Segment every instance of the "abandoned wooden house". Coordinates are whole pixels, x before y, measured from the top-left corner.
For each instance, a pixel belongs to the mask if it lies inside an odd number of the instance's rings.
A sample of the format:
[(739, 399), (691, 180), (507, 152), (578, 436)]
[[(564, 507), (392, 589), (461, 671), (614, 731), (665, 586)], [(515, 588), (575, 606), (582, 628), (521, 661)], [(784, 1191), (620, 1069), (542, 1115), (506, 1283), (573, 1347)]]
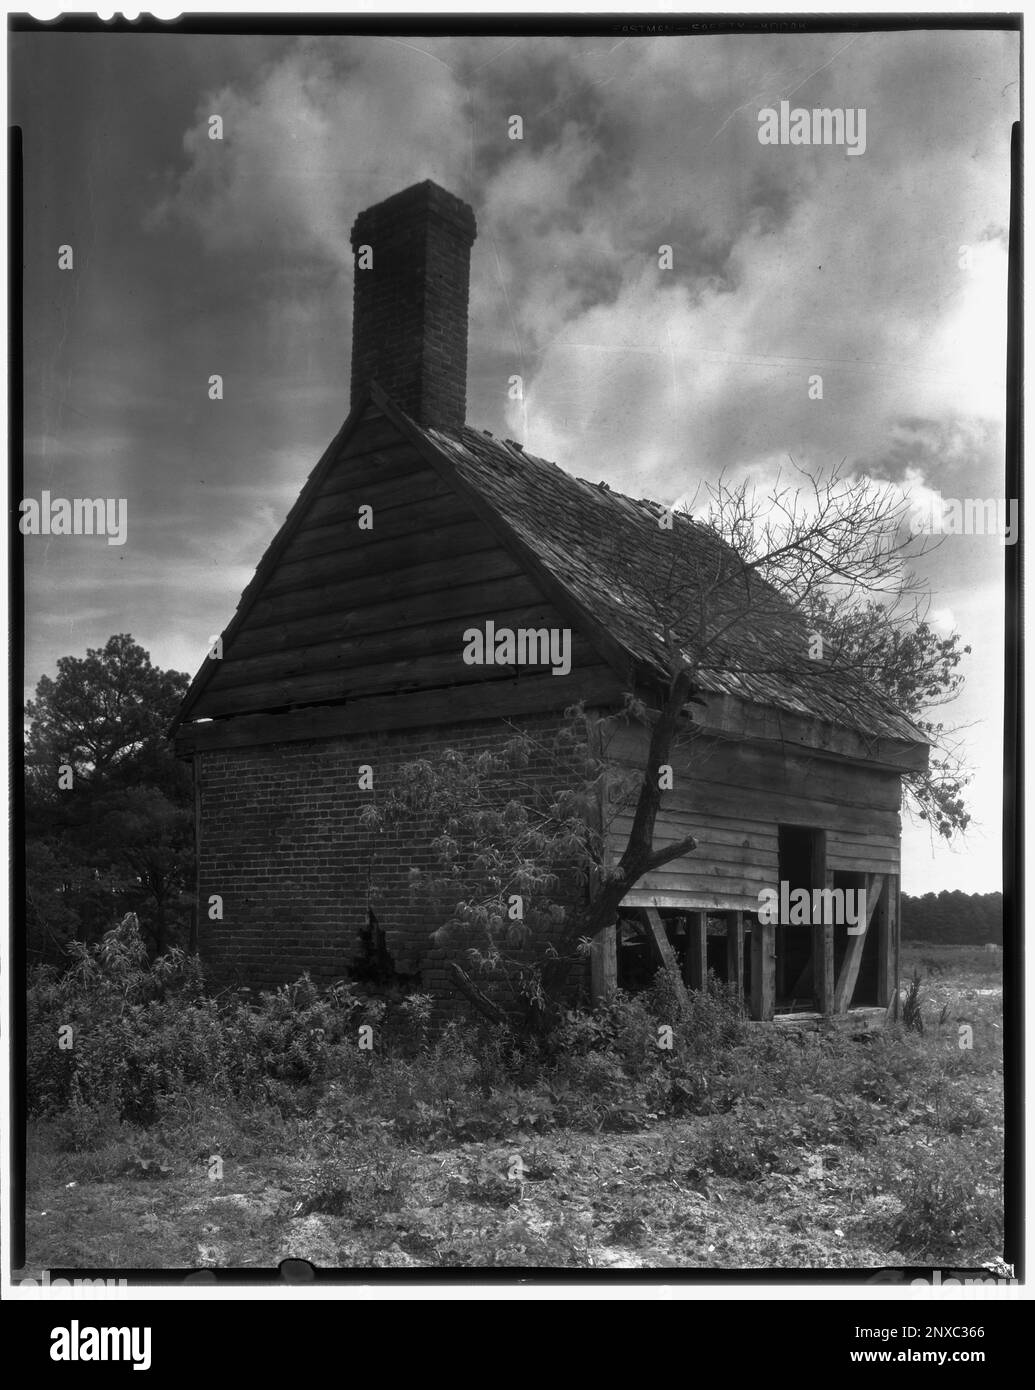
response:
[[(356, 825), (368, 796), (356, 773), (366, 765), (388, 779), (403, 762), (449, 747), (490, 747), (502, 738), (505, 720), (543, 733), (558, 727), (575, 700), (605, 712), (620, 707), (628, 690), (650, 703), (668, 669), (653, 615), (640, 593), (616, 583), (606, 564), (616, 545), (645, 556), (659, 545), (659, 507), (590, 483), (465, 423), (469, 261), (476, 228), (469, 206), (427, 181), (362, 212), (352, 230), (355, 270), (351, 409), (259, 565), (222, 637), (222, 655), (207, 658), (189, 689), (174, 729), (177, 751), (194, 764), (199, 950), (215, 978), (263, 987), (297, 978), (304, 969), (322, 981), (346, 975), (369, 919), (371, 874), (382, 886), (376, 914), (395, 962), (440, 999), (452, 998), (448, 951), (431, 941), (436, 924), (408, 892), (408, 868), (426, 849), (387, 839), (373, 850)], [(643, 982), (661, 963), (698, 988), (710, 969), (744, 992), (754, 1018), (883, 1009), (897, 996), (901, 777), (926, 765), (927, 745), (916, 727), (866, 682), (796, 678), (773, 661), (750, 673), (719, 669), (700, 674), (701, 701), (688, 710), (708, 755), (674, 767), (656, 827), (657, 844), (695, 835), (698, 847), (632, 886), (613, 927), (597, 938), (586, 973), (594, 995)], [(760, 893), (781, 887), (867, 890), (863, 930), (829, 922), (774, 924), (759, 917)], [(469, 630), (534, 631), (570, 634), (568, 650), (503, 651), (502, 663), (470, 659)], [(801, 639), (801, 631), (756, 624), (742, 639), (773, 655)], [(615, 743), (616, 758), (642, 766), (647, 728), (629, 726)], [(610, 826), (619, 853), (627, 820)]]

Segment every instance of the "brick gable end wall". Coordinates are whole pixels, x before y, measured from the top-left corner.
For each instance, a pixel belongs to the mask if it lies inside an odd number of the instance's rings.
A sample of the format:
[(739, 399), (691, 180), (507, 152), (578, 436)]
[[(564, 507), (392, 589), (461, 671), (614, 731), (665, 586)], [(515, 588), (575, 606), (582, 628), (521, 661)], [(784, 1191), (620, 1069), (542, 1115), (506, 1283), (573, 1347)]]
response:
[[(430, 871), (437, 867), (428, 836), (364, 830), (358, 816), (375, 794), (358, 788), (360, 765), (373, 767), (376, 793), (392, 786), (402, 764), (453, 747), (471, 751), (497, 749), (512, 731), (497, 720), (440, 728), (207, 752), (199, 756), (201, 823), (199, 866), (199, 948), (212, 982), (266, 988), (295, 980), (304, 970), (323, 983), (347, 975), (372, 905), (398, 970), (420, 975), (420, 985), (445, 1012), (468, 1009), (448, 981), (448, 959), (462, 959), (462, 946), (437, 947), (430, 936), (440, 924), (431, 905), (411, 898), (409, 871), (412, 864)], [(561, 724), (556, 717), (526, 717), (521, 724), (547, 745)], [(557, 768), (546, 759), (524, 771), (554, 786)], [(208, 909), (211, 894), (222, 897), (223, 920), (210, 920)], [(478, 980), (490, 993), (499, 994), (490, 981)], [(371, 886), (382, 891), (371, 899)]]

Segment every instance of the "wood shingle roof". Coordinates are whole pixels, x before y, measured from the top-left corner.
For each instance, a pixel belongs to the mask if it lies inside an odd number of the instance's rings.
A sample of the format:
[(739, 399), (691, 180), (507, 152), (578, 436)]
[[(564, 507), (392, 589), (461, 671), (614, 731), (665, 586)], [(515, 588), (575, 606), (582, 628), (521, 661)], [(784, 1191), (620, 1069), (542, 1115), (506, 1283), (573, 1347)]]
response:
[[(712, 587), (717, 575), (729, 572), (729, 556), (715, 532), (674, 512), (671, 530), (658, 525), (665, 508), (647, 499), (637, 500), (574, 476), (514, 444), (467, 427), (455, 435), (413, 426), (445, 457), (457, 474), (497, 512), (509, 529), (636, 662), (664, 673), (670, 660), (663, 632), (665, 618), (675, 602), (692, 604), (701, 593), (712, 612), (703, 614), (698, 631), (707, 637), (707, 651), (695, 655), (692, 642), (683, 649), (701, 689), (809, 717), (816, 717), (865, 735), (926, 744), (925, 735), (862, 673), (809, 659), (809, 629), (801, 614), (773, 590), (759, 583), (747, 610), (726, 582)], [(718, 637), (727, 614), (733, 625)]]

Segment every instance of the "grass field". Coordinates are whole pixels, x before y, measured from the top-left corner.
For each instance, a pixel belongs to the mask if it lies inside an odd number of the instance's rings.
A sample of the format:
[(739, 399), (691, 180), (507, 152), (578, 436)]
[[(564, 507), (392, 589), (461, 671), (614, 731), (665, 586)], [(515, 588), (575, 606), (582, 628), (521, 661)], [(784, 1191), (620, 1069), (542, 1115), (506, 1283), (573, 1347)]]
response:
[(971, 948), (914, 944), (903, 949), (903, 984), (919, 968), (922, 1033), (897, 1025), (864, 1039), (793, 1033), (773, 1025), (735, 1024), (714, 1010), (685, 1025), (686, 1045), (662, 1056), (638, 1006), (619, 1012), (605, 1046), (585, 1021), (572, 1028), (570, 1052), (535, 1070), (487, 1042), (452, 1033), (414, 1056), (341, 1053), (318, 1082), (268, 1085), (262, 1098), (234, 1099), (194, 1086), (164, 1100), (152, 1124), (134, 1127), (109, 1109), (85, 1106), (33, 1121), (28, 1134), (27, 1275), (54, 1268), (269, 1267), (288, 1257), (340, 1268), (875, 1268), (913, 1263), (976, 1268), (1002, 1254), (1002, 957)]

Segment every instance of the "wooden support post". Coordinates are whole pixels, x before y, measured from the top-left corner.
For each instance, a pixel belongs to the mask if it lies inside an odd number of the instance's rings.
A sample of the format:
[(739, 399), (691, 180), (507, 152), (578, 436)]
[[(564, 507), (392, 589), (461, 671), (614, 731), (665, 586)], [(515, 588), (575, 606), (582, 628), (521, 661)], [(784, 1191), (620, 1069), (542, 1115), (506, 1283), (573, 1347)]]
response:
[(817, 923), (812, 928), (813, 979), (812, 983), (817, 1011), (823, 1014), (829, 1014), (833, 1011), (834, 989), (834, 924)]
[[(834, 923), (813, 923), (811, 931), (812, 949), (812, 988), (818, 1012), (829, 1015), (833, 1010), (834, 992)], [(834, 878), (833, 872), (827, 868), (826, 855), (826, 832), (818, 834), (814, 852), (812, 876), (814, 888), (819, 887), (829, 890), (833, 888)]]
[(591, 980), (591, 1000), (594, 1005), (605, 1002), (618, 988), (617, 971), (617, 924), (613, 923), (593, 937), (590, 950)]
[[(618, 930), (617, 921), (613, 921), (593, 938), (590, 949), (590, 998), (593, 1005), (605, 1003), (618, 989)], [(597, 799), (591, 808), (590, 822), (601, 836), (604, 848), (602, 869), (610, 868), (612, 860), (609, 838), (604, 832), (606, 807), (608, 794), (608, 773), (606, 764)], [(603, 750), (600, 728), (591, 724), (589, 745), (592, 756), (602, 758)], [(599, 892), (601, 887), (599, 871), (592, 871), (590, 879), (590, 897)]]
[(901, 949), (901, 875), (896, 875), (891, 878), (889, 886), (890, 908), (892, 920), (889, 927), (890, 936), (893, 943), (892, 1016), (897, 1021), (900, 1015)]
[(699, 911), (689, 913), (686, 918), (687, 926), (686, 966), (684, 976), (688, 988), (699, 990), (706, 988), (707, 976), (707, 913)]
[(663, 922), (657, 909), (653, 907), (641, 909), (647, 922), (649, 937), (653, 943), (658, 958), (672, 980), (677, 997), (684, 1005), (689, 1002), (675, 955), (669, 942)]
[(188, 954), (194, 955), (198, 953), (201, 910), (201, 855), (202, 809), (201, 786), (201, 756), (195, 752), (191, 759), (193, 802), (193, 830), (195, 862), (193, 903), (190, 916), (188, 944)]
[(861, 932), (848, 936), (848, 943), (834, 992), (833, 1013), (838, 1014), (846, 1013), (850, 1007), (857, 981), (869, 925), (875, 913), (879, 900), (883, 896), (884, 876), (879, 874), (866, 875), (866, 919)]
[(895, 880), (889, 876), (885, 882), (885, 886), (878, 902), (874, 925), (877, 934), (878, 954), (877, 985), (877, 1004), (886, 1008), (891, 1007), (894, 991), (895, 944), (893, 930), (894, 918)]
[(774, 1017), (775, 1005), (775, 925), (770, 923), (764, 924), (756, 921), (752, 926), (751, 937), (751, 1015), (754, 1020), (768, 1021)]
[(744, 924), (743, 913), (739, 911), (726, 912), (726, 950), (727, 982), (735, 986), (739, 999), (744, 995)]

